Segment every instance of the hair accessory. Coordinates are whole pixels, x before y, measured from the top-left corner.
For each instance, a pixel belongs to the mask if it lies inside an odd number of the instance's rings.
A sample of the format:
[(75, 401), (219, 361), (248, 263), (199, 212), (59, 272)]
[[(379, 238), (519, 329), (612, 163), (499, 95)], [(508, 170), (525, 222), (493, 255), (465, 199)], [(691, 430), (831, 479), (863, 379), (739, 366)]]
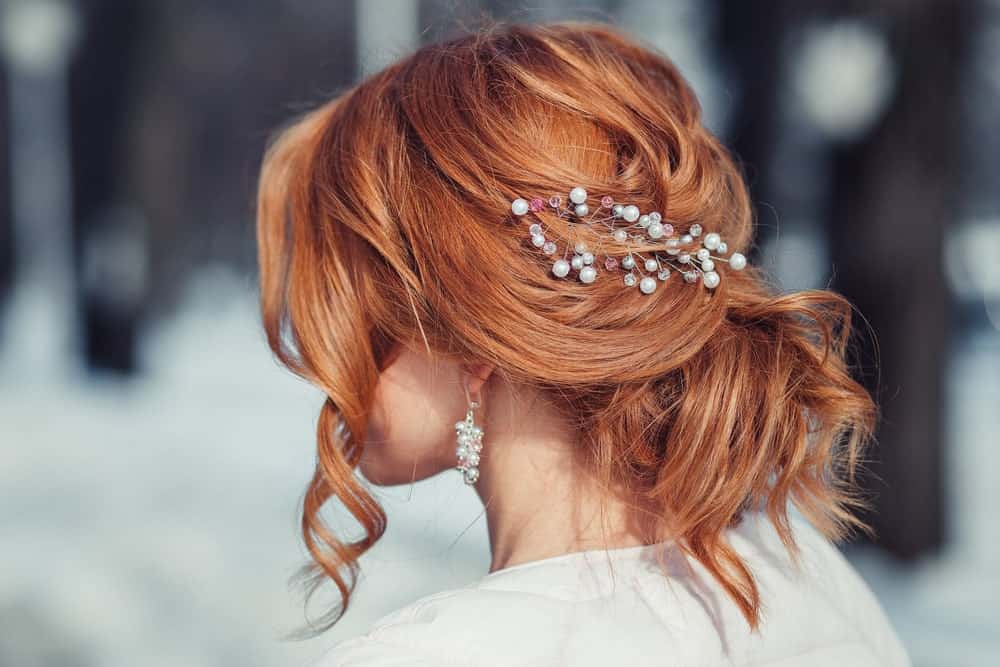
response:
[(479, 478), (479, 471), (478, 467), (482, 445), (483, 432), (481, 427), (474, 423), (474, 410), (480, 406), (477, 401), (470, 400), (465, 419), (456, 423), (457, 442), (456, 453), (458, 460), (457, 469), (463, 473), (463, 478), (466, 484), (473, 485)]
[[(644, 295), (654, 292), (659, 282), (666, 281), (675, 270), (689, 283), (701, 282), (708, 289), (715, 289), (721, 281), (716, 264), (727, 263), (732, 270), (743, 270), (747, 264), (744, 255), (734, 252), (727, 258), (728, 247), (717, 232), (704, 233), (699, 223), (691, 224), (685, 232), (677, 234), (673, 224), (664, 220), (659, 212), (642, 213), (636, 205), (615, 202), (612, 197), (604, 195), (592, 211), (585, 188), (577, 186), (569, 191), (569, 204), (564, 206), (562, 196), (551, 196), (547, 203), (559, 218), (566, 219), (569, 225), (604, 226), (607, 230), (608, 242), (620, 247), (620, 252), (599, 253), (604, 257), (603, 266), (606, 272), (623, 271), (623, 283), (629, 287), (637, 286)], [(558, 278), (566, 278), (573, 270), (581, 283), (593, 283), (598, 275), (598, 248), (593, 250), (584, 241), (576, 241), (571, 255), (568, 243), (560, 258), (554, 260), (550, 271)], [(547, 255), (556, 256), (558, 249), (556, 243), (546, 238), (544, 225), (537, 221), (529, 224), (528, 231), (531, 244)], [(518, 217), (541, 212), (546, 206), (541, 198), (517, 198), (511, 202), (511, 212)], [(660, 247), (641, 252), (631, 246), (652, 246)]]

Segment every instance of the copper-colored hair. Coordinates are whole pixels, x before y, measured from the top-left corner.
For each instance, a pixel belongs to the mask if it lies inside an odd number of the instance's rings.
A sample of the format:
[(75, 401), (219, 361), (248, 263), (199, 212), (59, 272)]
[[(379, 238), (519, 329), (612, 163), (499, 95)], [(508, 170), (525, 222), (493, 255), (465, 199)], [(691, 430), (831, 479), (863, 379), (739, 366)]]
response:
[[(745, 182), (729, 153), (700, 122), (700, 107), (690, 87), (668, 60), (603, 25), (562, 23), (537, 26), (499, 25), (454, 40), (427, 46), (304, 116), (282, 134), (266, 154), (257, 206), (262, 317), (270, 346), (281, 361), (327, 394), (318, 423), (318, 463), (303, 504), (302, 532), (317, 580), (332, 579), (343, 601), (323, 619), (325, 628), (340, 619), (356, 582), (358, 558), (385, 532), (386, 514), (355, 475), (379, 370), (396, 343), (423, 341), (438, 353), (493, 363), (506, 378), (546, 390), (580, 428), (580, 460), (610, 488), (624, 484), (655, 512), (642, 523), (648, 541), (659, 539), (668, 518), (684, 550), (703, 564), (739, 606), (751, 627), (758, 627), (762, 602), (751, 573), (723, 534), (749, 508), (764, 508), (793, 556), (798, 555), (786, 514), (790, 501), (826, 536), (837, 541), (856, 528), (871, 531), (855, 514), (865, 504), (854, 478), (875, 420), (876, 407), (844, 363), (851, 330), (851, 306), (827, 289), (776, 295), (757, 270), (727, 271), (715, 292), (676, 280), (646, 296), (608, 275), (590, 285), (551, 277), (548, 258), (526, 243), (523, 227), (509, 222), (509, 202), (517, 196), (563, 194), (575, 184), (659, 212), (681, 232), (695, 222), (720, 233), (733, 250), (746, 250), (752, 236), (752, 214)], [(336, 496), (366, 532), (358, 541), (339, 540), (322, 522), (320, 510)], [(574, 238), (561, 220), (551, 219), (552, 232)]]

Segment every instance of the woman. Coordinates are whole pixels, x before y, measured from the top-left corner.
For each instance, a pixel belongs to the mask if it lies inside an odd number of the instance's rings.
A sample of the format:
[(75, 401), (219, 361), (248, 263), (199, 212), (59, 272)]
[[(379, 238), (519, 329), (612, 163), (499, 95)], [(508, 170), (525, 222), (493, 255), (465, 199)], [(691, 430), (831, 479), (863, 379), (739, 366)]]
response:
[[(327, 394), (318, 425), (318, 464), (304, 503), (303, 534), (318, 580), (333, 580), (344, 602), (325, 619), (332, 626), (346, 607), (362, 556), (383, 534), (387, 518), (354, 471), (375, 485), (403, 484), (455, 469), (484, 501), (492, 556), (490, 574), (468, 586), (431, 595), (380, 620), (369, 633), (334, 646), (322, 665), (906, 665), (909, 659), (871, 592), (831, 543), (863, 525), (853, 514), (863, 503), (853, 479), (876, 416), (871, 399), (850, 376), (843, 357), (850, 332), (850, 305), (824, 290), (775, 295), (745, 257), (753, 229), (747, 190), (731, 156), (700, 123), (698, 102), (672, 63), (606, 27), (580, 24), (502, 26), (422, 49), (310, 113), (285, 131), (267, 154), (260, 185), (258, 224), (263, 318), (271, 347), (283, 363)], [(322, 524), (319, 510), (334, 498), (345, 505), (366, 533), (359, 541), (341, 541)]]

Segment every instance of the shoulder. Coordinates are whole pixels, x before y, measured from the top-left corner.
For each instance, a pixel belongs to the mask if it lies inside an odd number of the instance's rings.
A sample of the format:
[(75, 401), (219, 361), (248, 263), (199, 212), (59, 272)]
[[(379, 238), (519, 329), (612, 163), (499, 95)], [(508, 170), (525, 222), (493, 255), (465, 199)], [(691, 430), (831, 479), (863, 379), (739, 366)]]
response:
[[(575, 554), (560, 558), (499, 571), (465, 587), (438, 593), (421, 599), (376, 621), (367, 633), (335, 645), (315, 667), (378, 667), (403, 664), (478, 667), (507, 665), (602, 664), (647, 664), (650, 654), (662, 655), (661, 664), (716, 664), (705, 658), (718, 644), (709, 623), (699, 623), (687, 614), (697, 610), (681, 597), (662, 597), (671, 594), (684, 596), (685, 587), (637, 590), (645, 579), (639, 561), (615, 567), (615, 576), (598, 555), (588, 561)], [(683, 656), (674, 663), (669, 656)]]
[[(801, 558), (793, 565), (773, 526), (761, 516), (734, 532), (745, 547), (743, 551), (751, 556), (756, 577), (766, 585), (773, 598), (787, 601), (798, 595), (802, 597), (801, 610), (815, 618), (837, 618), (852, 629), (853, 635), (860, 638), (881, 656), (881, 665), (910, 665), (908, 655), (875, 593), (850, 562), (840, 548), (828, 539), (804, 517), (796, 512), (789, 515), (789, 521)], [(770, 612), (776, 616), (781, 610), (771, 608)]]
[[(424, 665), (463, 666), (494, 664), (506, 664), (503, 654), (508, 651), (511, 660), (542, 647), (533, 635), (551, 627), (558, 616), (559, 601), (518, 591), (487, 589), (474, 584), (467, 587), (440, 592), (424, 597), (377, 620), (365, 634), (342, 641), (331, 648), (313, 667), (385, 667), (399, 665)], [(517, 643), (511, 644), (506, 640), (517, 637)]]

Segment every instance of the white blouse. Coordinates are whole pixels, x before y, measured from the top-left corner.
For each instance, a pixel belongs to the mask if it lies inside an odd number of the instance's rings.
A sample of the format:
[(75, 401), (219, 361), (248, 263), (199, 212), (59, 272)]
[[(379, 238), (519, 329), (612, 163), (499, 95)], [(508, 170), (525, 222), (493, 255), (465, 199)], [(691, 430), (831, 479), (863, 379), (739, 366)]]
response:
[[(656, 545), (576, 552), (516, 565), (492, 573), (467, 586), (427, 596), (378, 620), (367, 634), (337, 643), (315, 667), (462, 666), (679, 666), (750, 665), (830, 667), (908, 667), (911, 661), (874, 595), (841, 553), (800, 516), (792, 516), (793, 532), (802, 551), (801, 570), (795, 570), (771, 523), (762, 514), (752, 513), (728, 532), (729, 540), (755, 576), (763, 600), (760, 632), (753, 634), (736, 606), (698, 561), (684, 556), (671, 541)], [(652, 554), (654, 549), (669, 549), (669, 567), (665, 576)]]

